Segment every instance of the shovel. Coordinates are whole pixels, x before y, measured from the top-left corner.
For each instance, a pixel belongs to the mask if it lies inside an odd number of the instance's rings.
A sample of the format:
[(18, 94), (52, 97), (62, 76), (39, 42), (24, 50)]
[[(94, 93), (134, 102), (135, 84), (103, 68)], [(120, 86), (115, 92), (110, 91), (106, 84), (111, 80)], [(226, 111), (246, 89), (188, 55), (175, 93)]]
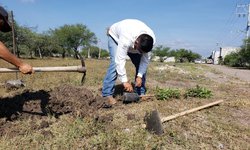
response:
[(219, 100), (205, 105), (188, 110), (172, 115), (166, 117), (160, 118), (159, 114), (157, 110), (153, 110), (152, 112), (146, 114), (144, 118), (144, 120), (146, 124), (146, 129), (151, 132), (157, 134), (155, 135), (160, 135), (164, 133), (163, 127), (162, 123), (163, 123), (176, 118), (193, 112), (198, 111), (202, 109), (203, 109), (217, 105), (223, 102), (223, 100)]
[(122, 96), (123, 103), (128, 103), (137, 102), (141, 99), (149, 98), (150, 97), (154, 97), (154, 95), (139, 95), (136, 93), (134, 93), (124, 92), (123, 97)]

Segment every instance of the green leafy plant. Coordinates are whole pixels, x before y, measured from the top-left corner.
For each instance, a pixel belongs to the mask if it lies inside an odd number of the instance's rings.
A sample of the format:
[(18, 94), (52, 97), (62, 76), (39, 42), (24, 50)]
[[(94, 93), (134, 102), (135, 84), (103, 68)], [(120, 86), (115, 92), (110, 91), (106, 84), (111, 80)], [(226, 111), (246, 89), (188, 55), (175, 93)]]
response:
[(212, 96), (212, 92), (204, 87), (200, 87), (198, 84), (195, 88), (192, 88), (188, 89), (186, 93), (184, 94), (185, 98), (191, 97), (206, 98), (210, 98)]
[(180, 97), (180, 91), (177, 89), (169, 89), (171, 88), (166, 89), (162, 89), (157, 87), (156, 90), (156, 98), (159, 100), (167, 100), (172, 98), (176, 98), (179, 99)]

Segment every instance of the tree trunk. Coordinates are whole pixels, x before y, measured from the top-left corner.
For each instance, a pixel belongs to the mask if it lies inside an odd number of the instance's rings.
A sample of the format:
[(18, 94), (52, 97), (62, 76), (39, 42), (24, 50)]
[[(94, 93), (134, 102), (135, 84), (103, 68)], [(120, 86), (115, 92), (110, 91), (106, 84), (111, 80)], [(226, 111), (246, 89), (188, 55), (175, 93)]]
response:
[(77, 49), (74, 49), (75, 55), (74, 57), (77, 59), (79, 59), (78, 53)]
[(39, 57), (42, 58), (42, 56), (40, 48), (38, 46), (38, 49)]
[(90, 48), (88, 48), (88, 58), (91, 58), (90, 53)]
[(32, 51), (30, 51), (30, 58), (33, 58)]
[(65, 58), (65, 51), (63, 51), (62, 54), (62, 58)]
[(16, 54), (19, 59), (20, 57), (20, 52), (17, 44), (16, 47), (16, 51), (17, 53)]
[(98, 60), (99, 59), (101, 58), (101, 48), (99, 48)]

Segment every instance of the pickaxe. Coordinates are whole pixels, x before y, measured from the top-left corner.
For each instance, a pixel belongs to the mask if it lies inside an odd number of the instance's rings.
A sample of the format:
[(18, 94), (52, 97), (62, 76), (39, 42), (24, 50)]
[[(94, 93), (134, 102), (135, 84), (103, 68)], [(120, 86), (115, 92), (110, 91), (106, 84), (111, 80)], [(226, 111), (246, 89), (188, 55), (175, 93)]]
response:
[[(81, 84), (83, 84), (85, 79), (86, 73), (86, 69), (84, 60), (82, 56), (80, 54), (81, 66), (68, 66), (52, 67), (33, 67), (33, 70), (36, 72), (76, 72), (83, 73), (82, 79), (81, 80)], [(19, 72), (19, 69), (17, 68), (0, 68), (0, 73), (6, 73)], [(13, 81), (10, 83), (14, 83)], [(18, 83), (21, 81), (17, 81)]]

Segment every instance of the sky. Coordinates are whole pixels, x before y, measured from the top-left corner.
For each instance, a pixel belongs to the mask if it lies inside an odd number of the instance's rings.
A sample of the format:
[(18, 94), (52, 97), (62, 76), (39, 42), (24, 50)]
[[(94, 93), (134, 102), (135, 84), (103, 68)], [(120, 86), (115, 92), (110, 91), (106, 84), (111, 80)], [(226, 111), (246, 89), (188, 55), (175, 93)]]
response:
[[(124, 19), (139, 19), (148, 25), (154, 32), (156, 36), (156, 46), (160, 46), (169, 47), (173, 50), (183, 48), (199, 54), (205, 57), (209, 57), (214, 50), (219, 50), (219, 47), (238, 47), (243, 45), (243, 40), (247, 37), (246, 30), (248, 18), (248, 6), (250, 0), (1, 0), (0, 5), (7, 9), (9, 11), (13, 11), (15, 21), (21, 26), (35, 27), (35, 32), (42, 33), (52, 29), (58, 28), (66, 24), (70, 24), (71, 25), (80, 23), (87, 26), (90, 31), (95, 33), (99, 42), (98, 46), (107, 50), (107, 39), (105, 29), (114, 23)], [(240, 13), (245, 15), (239, 15)]]

